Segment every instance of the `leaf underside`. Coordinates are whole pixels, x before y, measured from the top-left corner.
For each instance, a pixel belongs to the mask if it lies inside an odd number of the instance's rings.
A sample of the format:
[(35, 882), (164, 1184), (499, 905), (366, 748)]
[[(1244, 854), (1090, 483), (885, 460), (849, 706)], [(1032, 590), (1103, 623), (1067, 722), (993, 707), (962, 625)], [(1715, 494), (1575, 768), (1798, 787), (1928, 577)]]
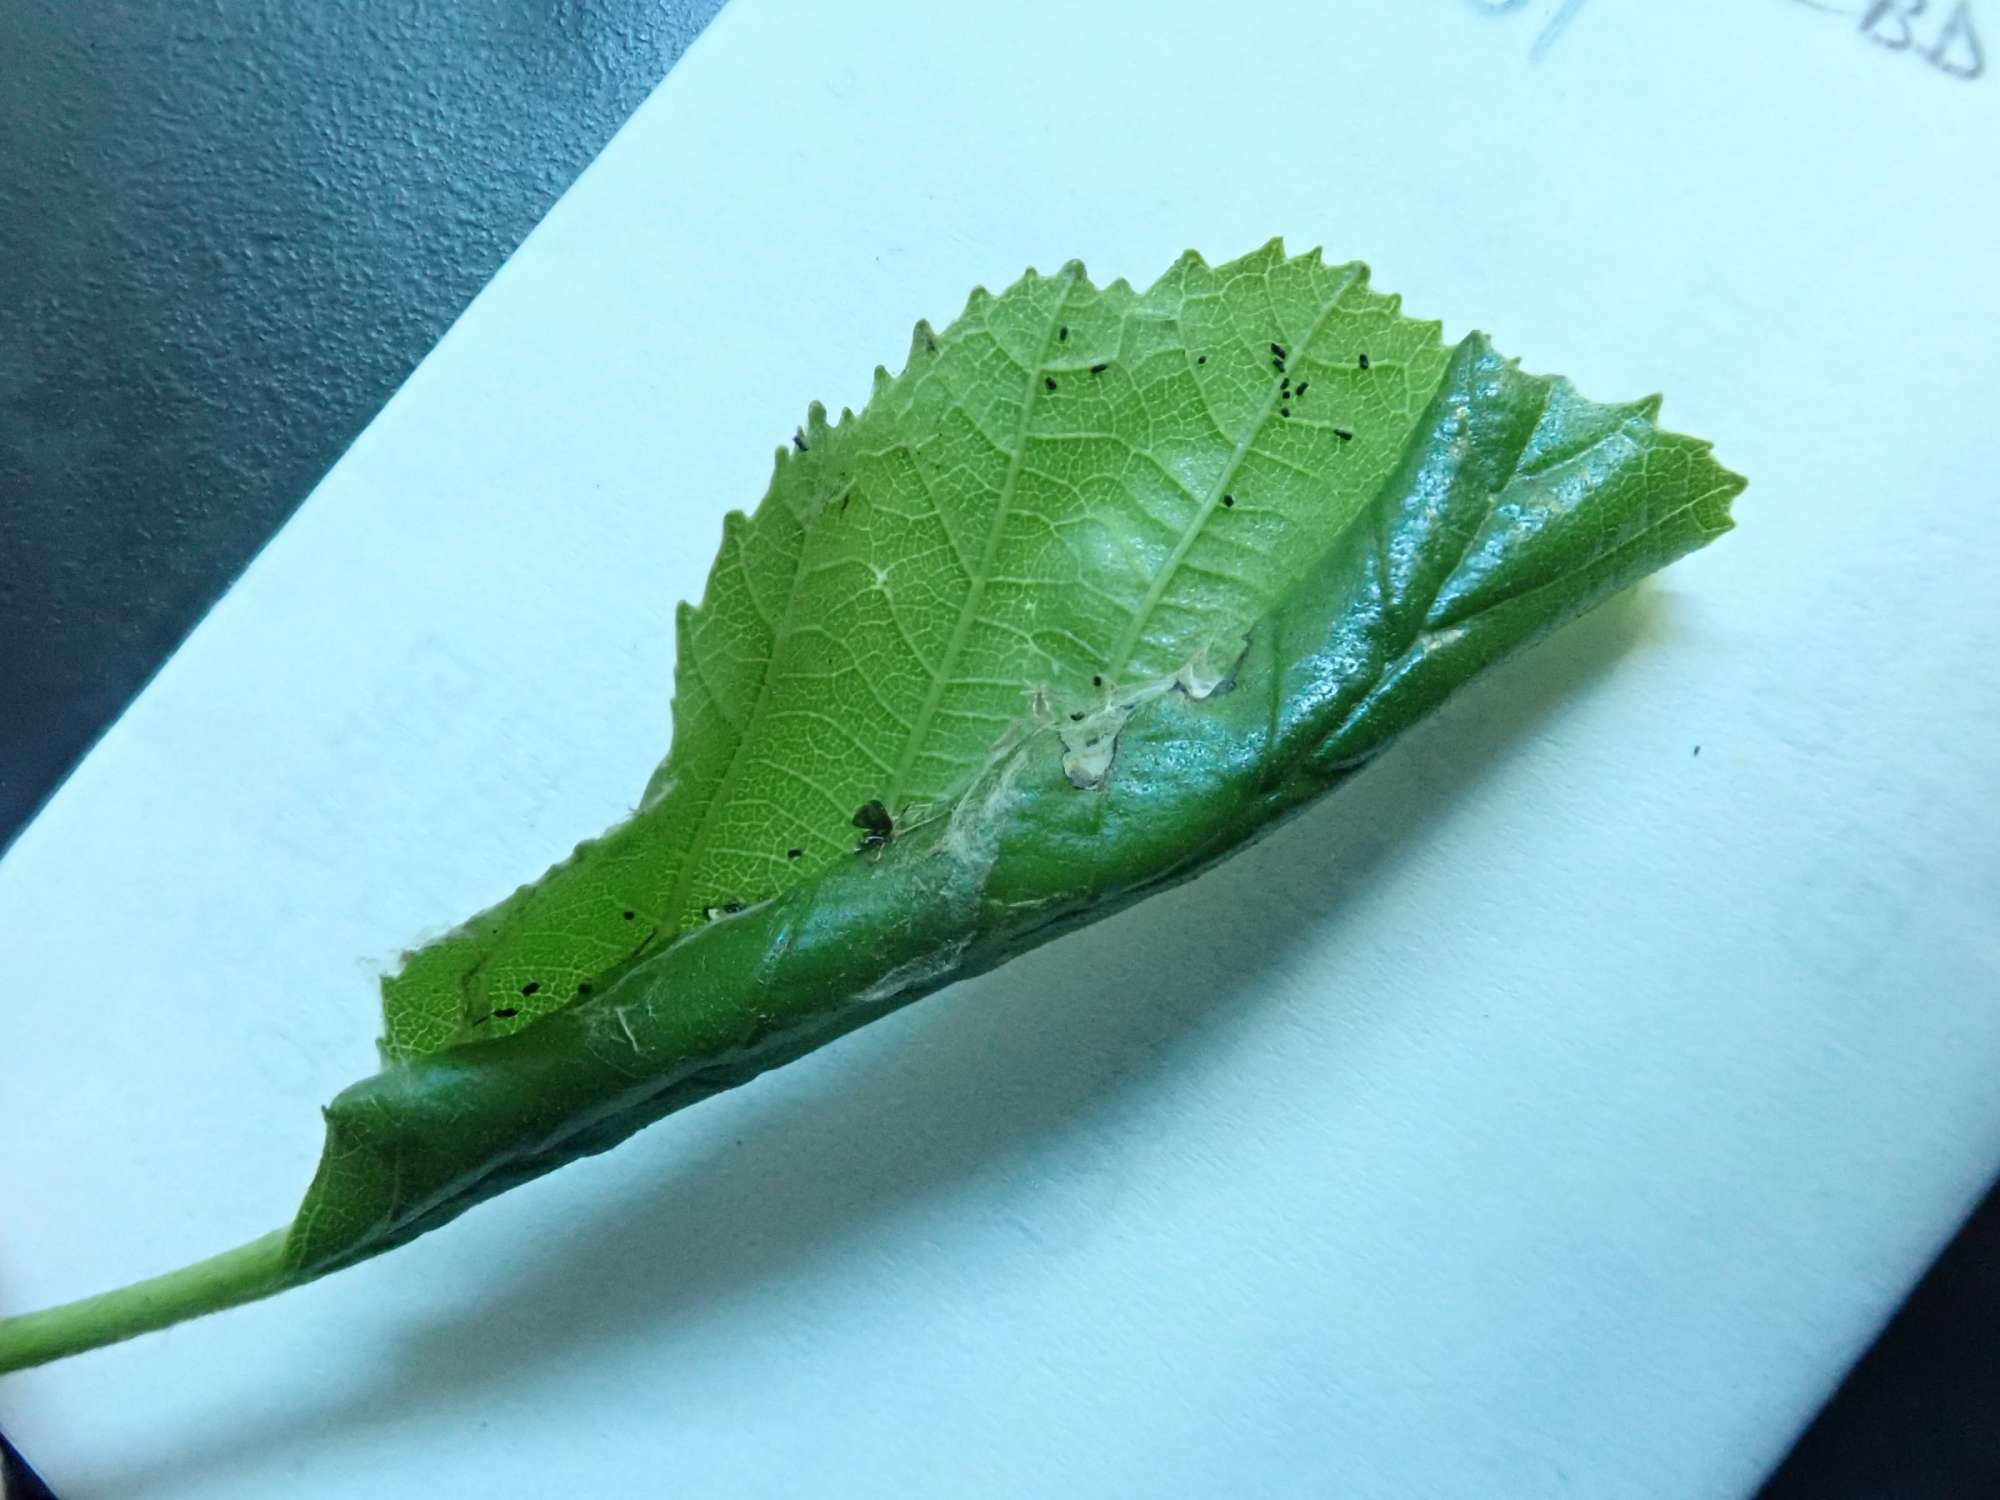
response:
[(425, 1232), (475, 1202), (824, 1042), (892, 1007), (1200, 870), (1334, 784), (1482, 668), (1725, 530), (1740, 481), (1695, 440), (1656, 427), (1657, 399), (1603, 406), (1499, 358), (1477, 334), (1453, 349), (1367, 285), (1365, 268), (1285, 255), (1277, 243), (1220, 268), (1188, 254), (1149, 290), (1091, 286), (1078, 265), (973, 298), (945, 332), (918, 325), (903, 373), (878, 372), (867, 410), (830, 424), (815, 406), (753, 516), (730, 515), (702, 605), (680, 611), (673, 744), (632, 818), (407, 962), (384, 986), (387, 1068), (333, 1101), (326, 1154), (287, 1247), (296, 1272), (314, 1275)]
[(681, 610), (672, 747), (634, 816), (513, 897), (414, 955), (385, 984), (385, 1050), (394, 1058), (520, 1028), (608, 983), (633, 960), (726, 909), (764, 899), (856, 849), (856, 811), (876, 801), (898, 826), (948, 802), (1038, 687), (1059, 701), (1089, 697), (1095, 678), (1118, 684), (1172, 671), (1204, 642), (1242, 634), (1382, 481), (1445, 367), (1436, 324), (1403, 318), (1358, 265), (1329, 266), (1316, 254), (1287, 259), (1277, 244), (1219, 268), (1187, 255), (1148, 291), (1093, 287), (1076, 264), (1049, 278), (1031, 273), (1000, 296), (975, 291), (961, 319), (941, 333), (919, 325), (900, 376), (879, 370), (866, 411), (830, 425), (816, 406), (754, 515), (730, 514), (703, 604)]
[(856, 849), (856, 811), (877, 801), (897, 826), (947, 803), (1037, 688), (1062, 701), (1173, 670), (1204, 642), (1231, 638), (1267, 609), (1383, 480), (1445, 368), (1438, 324), (1400, 317), (1398, 299), (1371, 290), (1365, 267), (1285, 255), (1276, 243), (1220, 268), (1188, 254), (1148, 291), (1091, 285), (1079, 264), (971, 298), (961, 318), (941, 333), (919, 325), (900, 376), (879, 369), (867, 409), (831, 425), (815, 406), (754, 515), (730, 514), (703, 604), (680, 612), (672, 748), (633, 817), (503, 903), (410, 957), (385, 985), (385, 1050), (393, 1058), (521, 1028), (608, 983), (633, 960), (727, 909), (766, 898)]

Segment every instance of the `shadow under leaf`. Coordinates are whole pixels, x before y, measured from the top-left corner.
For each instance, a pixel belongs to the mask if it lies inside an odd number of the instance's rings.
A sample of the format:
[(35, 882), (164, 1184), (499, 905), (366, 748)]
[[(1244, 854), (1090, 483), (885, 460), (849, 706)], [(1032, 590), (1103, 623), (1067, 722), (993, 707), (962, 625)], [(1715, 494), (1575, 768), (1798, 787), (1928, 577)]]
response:
[[(894, 1047), (875, 1047), (850, 1065), (825, 1069), (821, 1086), (751, 1102), (742, 1132), (678, 1163), (667, 1180), (612, 1204), (560, 1241), (512, 1262), (462, 1305), (413, 1332), (369, 1388), (201, 1434), (180, 1450), (89, 1477), (92, 1493), (200, 1492), (223, 1473), (290, 1469), (305, 1447), (365, 1451), (370, 1431), (480, 1408), (517, 1370), (625, 1341), (669, 1342), (674, 1325), (779, 1285), (793, 1269), (875, 1231), (900, 1210), (940, 1193), (968, 1191), (987, 1173), (1033, 1171), (1061, 1142), (1111, 1109), (1142, 1107), (1150, 1079), (1227, 1054), (1214, 1044), (1225, 1030), (1256, 1025), (1269, 978), (1305, 937), (1339, 921), (1343, 895), (1378, 878), (1483, 776), (1507, 759), (1557, 708), (1663, 625), (1670, 596), (1646, 587), (1630, 591), (1474, 685), (1339, 795), (1212, 873), (881, 1023), (904, 1028)], [(1190, 951), (1191, 902), (1228, 920), (1199, 923), (1199, 951)]]

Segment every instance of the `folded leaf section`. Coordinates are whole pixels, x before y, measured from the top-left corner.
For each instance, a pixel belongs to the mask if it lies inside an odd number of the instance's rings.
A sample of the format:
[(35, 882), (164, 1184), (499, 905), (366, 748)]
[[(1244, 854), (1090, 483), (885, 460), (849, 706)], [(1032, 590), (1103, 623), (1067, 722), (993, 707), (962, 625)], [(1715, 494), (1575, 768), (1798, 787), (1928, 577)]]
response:
[(509, 1186), (616, 1143), (651, 1121), (832, 1040), (858, 1025), (1207, 868), (1347, 778), (1471, 676), (1725, 530), (1741, 480), (1712, 461), (1705, 445), (1657, 430), (1650, 407), (1587, 404), (1560, 383), (1524, 375), (1475, 335), (1454, 350), (1369, 497), (1269, 606), (1220, 644), (1191, 635), (1181, 668), (1099, 684), (1095, 699), (1054, 702), (1044, 693), (993, 738), (944, 808), (873, 849), (844, 855), (770, 897), (690, 931), (627, 967), (612, 983), (514, 1034), (413, 1057), (343, 1092), (327, 1110), (328, 1146), (286, 1248), (299, 1275), (315, 1275), (407, 1241)]

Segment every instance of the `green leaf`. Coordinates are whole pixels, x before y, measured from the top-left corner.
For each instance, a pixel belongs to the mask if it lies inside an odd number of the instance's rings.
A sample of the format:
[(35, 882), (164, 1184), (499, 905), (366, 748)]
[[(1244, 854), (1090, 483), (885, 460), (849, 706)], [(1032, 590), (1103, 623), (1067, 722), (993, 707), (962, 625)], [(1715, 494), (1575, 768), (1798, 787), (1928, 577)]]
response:
[(1088, 697), (1094, 676), (1122, 685), (1175, 669), (1204, 642), (1231, 638), (1271, 605), (1383, 481), (1445, 366), (1437, 325), (1399, 317), (1398, 300), (1369, 290), (1365, 267), (1285, 256), (1277, 243), (1219, 269), (1189, 254), (1143, 295), (1121, 282), (1099, 291), (1075, 263), (1051, 278), (1031, 273), (1000, 297), (975, 291), (959, 321), (941, 335), (920, 324), (899, 377), (879, 370), (866, 412), (829, 426), (816, 406), (753, 518), (731, 514), (703, 605), (680, 615), (673, 746), (633, 818), (505, 902), (415, 956), (385, 986), (386, 1050), (398, 1058), (521, 1027), (612, 982), (625, 966), (730, 907), (764, 900), (853, 853), (858, 810), (876, 801), (899, 827), (943, 809), (1036, 688), (1064, 701)]
[(386, 986), (388, 1066), (332, 1101), (320, 1168), (289, 1231), (148, 1283), (0, 1324), (0, 1372), (282, 1289), (408, 1241), (488, 1198), (921, 997), (1208, 868), (1350, 776), (1476, 673), (1726, 530), (1741, 481), (1695, 440), (1656, 427), (1657, 400), (1606, 407), (1500, 358), (1479, 334), (1450, 349), (1367, 287), (1362, 269), (1284, 257), (1276, 245), (1219, 269), (1188, 256), (1148, 292), (1091, 288), (1077, 267), (984, 296), (945, 334), (919, 329), (903, 374), (879, 373), (868, 410), (829, 426), (816, 409), (754, 518), (731, 517), (703, 606), (682, 614), (674, 744), (633, 819), (408, 963)]
[[(410, 1057), (334, 1100), (326, 1157), (293, 1232), (294, 1266), (313, 1275), (427, 1231), (486, 1197), (826, 1042), (873, 1017), (1201, 870), (1352, 772), (1475, 672), (1725, 529), (1740, 482), (1695, 441), (1656, 428), (1656, 401), (1604, 407), (1499, 358), (1477, 334), (1450, 353), (1363, 288), (1362, 273), (1268, 251), (1215, 271), (1186, 259), (1152, 293), (1092, 292), (1075, 271), (974, 301), (950, 334), (918, 337), (910, 368), (860, 418), (810, 430), (754, 522), (732, 523), (702, 611), (685, 623), (681, 732), (639, 819), (512, 903), (489, 931), (496, 955), (552, 938), (584, 898), (543, 894), (598, 883), (603, 852), (658, 827), (670, 898), (642, 907), (666, 936), (523, 1029)], [(968, 412), (1002, 409), (1011, 379), (1015, 437), (987, 447)], [(895, 828), (879, 847), (853, 808), (881, 801)], [(751, 609), (743, 598), (776, 577), (792, 583)]]

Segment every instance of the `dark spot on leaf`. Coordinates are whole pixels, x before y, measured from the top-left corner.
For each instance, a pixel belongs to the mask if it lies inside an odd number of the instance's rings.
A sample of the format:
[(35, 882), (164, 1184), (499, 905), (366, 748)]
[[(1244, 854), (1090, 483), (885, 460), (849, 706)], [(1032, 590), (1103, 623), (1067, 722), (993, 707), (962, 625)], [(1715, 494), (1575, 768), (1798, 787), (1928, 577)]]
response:
[(1274, 369), (1283, 372), (1286, 367), (1284, 361), (1280, 358), (1273, 358), (1272, 363)]
[(1352, 440), (1354, 435), (1351, 430), (1343, 428), (1335, 428), (1333, 430), (1336, 437), (1343, 442), (1347, 442)]
[(1064, 325), (1059, 328), (1058, 337), (1060, 342), (1066, 342), (1069, 336), (1069, 330), (1067, 325)]
[(623, 912), (624, 920), (630, 921), (635, 919), (636, 913), (630, 909)]
[(787, 858), (794, 860), (802, 857), (803, 851), (801, 848), (795, 847), (787, 850)]
[(1101, 375), (1107, 367), (1106, 363), (1101, 362), (1091, 365), (1090, 370), (1091, 375)]
[(893, 820), (881, 801), (872, 799), (857, 809), (852, 819), (853, 825), (864, 831), (856, 853), (869, 854), (880, 850), (893, 837)]
[(1085, 714), (1080, 711), (1072, 711), (1068, 717), (1074, 722), (1080, 722), (1085, 718)]
[(1287, 358), (1287, 354), (1285, 348), (1279, 343), (1274, 342), (1270, 344), (1270, 348), (1273, 355), (1280, 360)]
[(491, 1018), (491, 1013), (473, 1019), (469, 1024), (474, 1027), (485, 1024)]
[(844, 514), (848, 507), (853, 497), (853, 493), (851, 488), (843, 493), (838, 509), (839, 513)]
[(522, 986), (520, 992), (524, 996), (532, 996), (539, 992), (541, 987), (538, 981), (530, 981)]
[(1208, 358), (1207, 354), (1199, 355), (1196, 361), (1197, 365), (1206, 365)]
[(1291, 414), (1291, 410), (1289, 406), (1281, 406), (1280, 411), (1281, 417), (1289, 418)]
[(796, 429), (793, 441), (798, 452), (803, 453), (808, 451), (808, 445), (802, 429)]
[(510, 1007), (504, 1007), (493, 1010), (491, 1014), (494, 1018), (503, 1019), (510, 1019), (516, 1017), (519, 1013), (518, 1008)]
[(588, 996), (593, 993), (593, 985), (588, 982), (581, 982), (577, 985), (576, 992), (579, 997)]
[(1058, 387), (1055, 379), (1051, 376), (1047, 376), (1044, 380), (1045, 389), (1050, 392), (1056, 391)]
[(1361, 352), (1358, 357), (1358, 365), (1361, 370), (1368, 370), (1371, 366), (1370, 356), (1365, 352)]
[(1222, 504), (1227, 508), (1233, 508), (1235, 502), (1233, 494), (1226, 494), (1222, 496)]
[(1302, 398), (1309, 387), (1309, 381), (1299, 383), (1294, 393), (1295, 397)]
[(1101, 674), (1094, 674), (1092, 678), (1092, 685), (1095, 687), (1101, 687), (1103, 684), (1103, 678)]

